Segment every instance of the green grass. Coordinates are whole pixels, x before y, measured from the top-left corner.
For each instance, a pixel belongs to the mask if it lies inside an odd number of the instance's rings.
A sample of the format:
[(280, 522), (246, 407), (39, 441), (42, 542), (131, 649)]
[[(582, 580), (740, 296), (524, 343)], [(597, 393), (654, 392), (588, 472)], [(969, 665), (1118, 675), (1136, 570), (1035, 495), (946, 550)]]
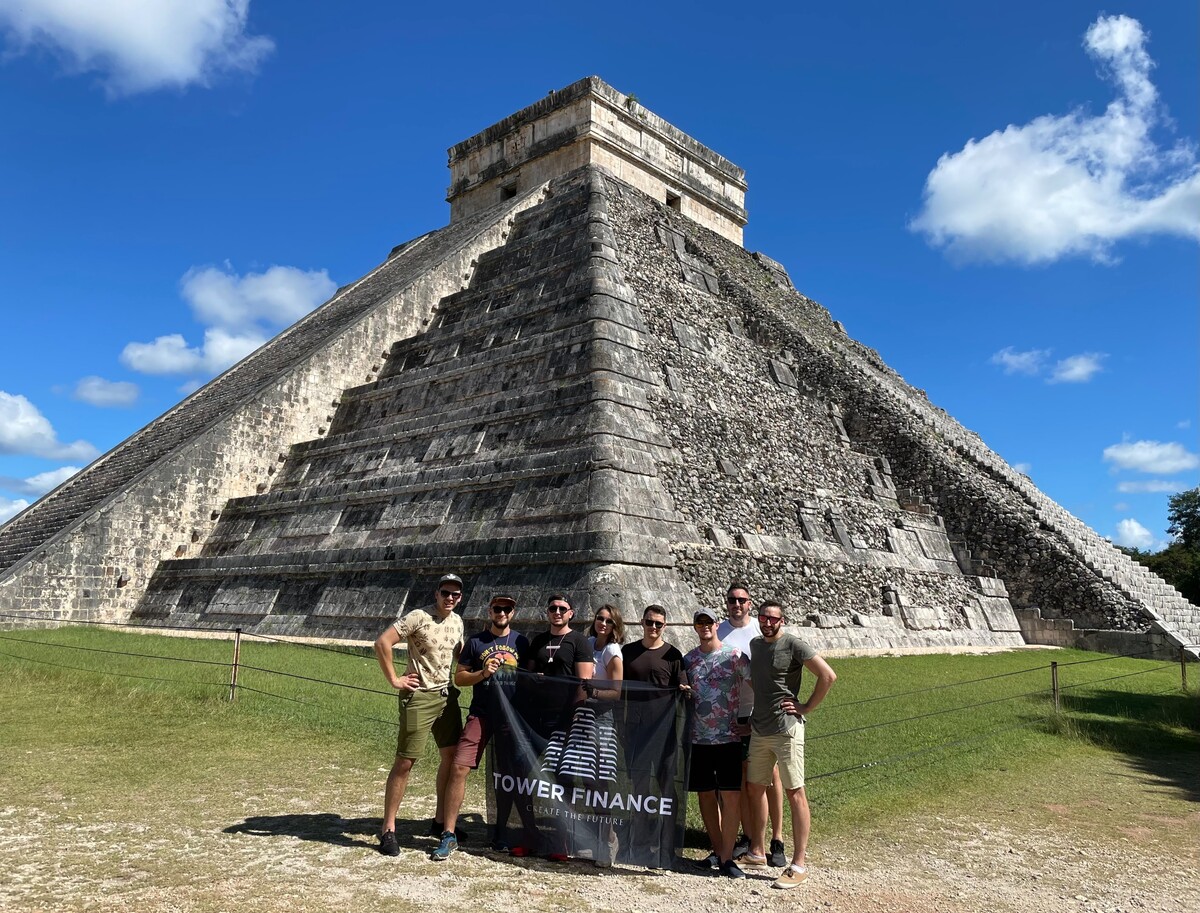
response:
[[(112, 795), (153, 793), (181, 778), (199, 790), (209, 767), (233, 777), (266, 761), (305, 773), (296, 755), (330, 757), (372, 773), (389, 763), (395, 734), (395, 695), (387, 688), (370, 651), (328, 650), (242, 638), (238, 699), (228, 701), (232, 642), (128, 633), (106, 628), (70, 628), (0, 633), (0, 671), (10, 696), (0, 709), (10, 786), (77, 794), (93, 788)], [(1176, 766), (1161, 762), (1200, 750), (1195, 695), (1181, 692), (1179, 664), (1068, 651), (1023, 651), (1003, 654), (844, 658), (832, 662), (840, 678), (823, 706), (812, 716), (807, 733), (809, 796), (822, 833), (835, 833), (897, 817), (937, 802), (969, 801), (970, 796), (1033, 775), (1042, 764), (1098, 751), (1119, 752), (1141, 769), (1173, 779)], [(1053, 713), (1049, 662), (1059, 662), (1063, 712)], [(53, 750), (75, 752), (81, 763), (39, 764), (38, 758)], [(411, 789), (431, 791), (435, 751), (430, 747), (422, 776)], [(478, 776), (467, 802), (480, 801)], [(694, 808), (688, 823), (700, 826)]]

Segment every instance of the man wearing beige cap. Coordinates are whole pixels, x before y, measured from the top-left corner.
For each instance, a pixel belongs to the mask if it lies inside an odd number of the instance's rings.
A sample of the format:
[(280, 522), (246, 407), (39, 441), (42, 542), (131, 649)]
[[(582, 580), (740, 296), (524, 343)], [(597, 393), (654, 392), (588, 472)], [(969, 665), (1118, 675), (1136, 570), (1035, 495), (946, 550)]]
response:
[[(438, 806), (434, 822), (441, 818), (441, 801), (452, 766), (454, 753), (463, 726), (457, 691), (451, 683), (450, 673), (458, 658), (462, 644), (463, 622), (455, 610), (461, 603), (463, 594), (462, 579), (453, 573), (440, 577), (434, 592), (436, 609), (431, 613), (423, 609), (414, 609), (388, 627), (375, 642), (374, 649), (382, 671), (390, 686), (399, 692), (399, 727), (395, 760), (387, 779), (379, 849), (384, 855), (395, 856), (400, 854), (395, 832), (395, 819), (403, 798), (413, 765), (422, 755), (431, 732), (441, 753), (437, 779)], [(403, 676), (396, 674), (393, 649), (402, 642), (406, 643), (408, 667)]]
[[(510, 687), (515, 687), (515, 672), (529, 645), (526, 637), (512, 629), (511, 622), (516, 610), (516, 601), (510, 595), (498, 594), (492, 597), (489, 604), (489, 626), (469, 638), (460, 654), (454, 677), (456, 686), (473, 688), (472, 699), (462, 733), (458, 741), (443, 803), (444, 823), (439, 845), (430, 855), (433, 861), (444, 861), (458, 848), (458, 841), (455, 833), (458, 814), (464, 798), (466, 781), (470, 771), (478, 767), (492, 733), (492, 723), (488, 714), (487, 688), (494, 686), (492, 680), (498, 673), (502, 676), (495, 684), (502, 685), (506, 679)], [(510, 808), (498, 809), (498, 830), (505, 826)]]

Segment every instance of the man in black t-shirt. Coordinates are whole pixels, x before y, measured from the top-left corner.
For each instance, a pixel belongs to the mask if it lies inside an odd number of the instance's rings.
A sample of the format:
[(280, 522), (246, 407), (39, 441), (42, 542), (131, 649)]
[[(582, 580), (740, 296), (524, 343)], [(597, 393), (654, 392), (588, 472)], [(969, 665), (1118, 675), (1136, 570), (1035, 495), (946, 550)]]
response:
[[(626, 645), (622, 648), (624, 677), (626, 681), (642, 682), (660, 689), (678, 689), (682, 686), (686, 689), (687, 681), (681, 652), (663, 638), (666, 621), (666, 611), (661, 605), (651, 605), (645, 609), (642, 620), (643, 634), (641, 640)], [(631, 701), (649, 700), (663, 696), (647, 690), (637, 690), (628, 695)]]
[[(489, 605), (490, 625), (482, 631), (471, 636), (461, 650), (454, 678), (457, 687), (472, 687), (472, 698), (445, 788), (444, 810), (445, 822), (439, 845), (430, 855), (434, 861), (446, 860), (458, 846), (455, 831), (456, 820), (465, 794), (465, 784), (469, 771), (478, 767), (492, 733), (493, 724), (488, 714), (487, 689), (491, 687), (513, 687), (516, 669), (529, 647), (527, 637), (511, 629), (511, 621), (516, 609), (516, 601), (509, 595), (493, 595)], [(500, 826), (506, 824), (509, 810), (507, 806), (499, 816)]]
[[(569, 628), (574, 612), (564, 594), (554, 594), (549, 598), (547, 610), (549, 630), (534, 636), (522, 665), (525, 670), (551, 678), (588, 680), (592, 678), (594, 667), (593, 653), (585, 635)], [(520, 699), (537, 734), (548, 738), (572, 707), (584, 699), (583, 691), (575, 682), (555, 681), (526, 682)]]
[[(673, 795), (675, 779), (683, 774), (675, 709), (679, 692), (689, 690), (682, 653), (663, 638), (667, 612), (661, 605), (650, 605), (644, 610), (642, 620), (643, 638), (622, 648), (625, 683), (639, 682), (643, 685), (625, 688), (626, 712), (624, 736), (627, 769), (635, 792), (642, 794)], [(671, 843), (663, 837), (664, 818), (634, 813), (631, 823), (633, 842), (639, 849), (640, 858), (630, 860), (651, 867), (670, 867), (671, 859), (665, 848)]]

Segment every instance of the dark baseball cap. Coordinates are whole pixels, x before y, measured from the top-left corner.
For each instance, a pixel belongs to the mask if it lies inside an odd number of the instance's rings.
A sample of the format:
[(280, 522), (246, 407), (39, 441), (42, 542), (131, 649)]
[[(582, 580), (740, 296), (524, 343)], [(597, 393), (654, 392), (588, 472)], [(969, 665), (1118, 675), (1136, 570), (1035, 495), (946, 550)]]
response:
[(463, 586), (463, 581), (458, 575), (451, 573), (442, 576), (438, 582), (438, 586), (448, 582), (458, 584), (461, 589)]
[(707, 619), (708, 621), (715, 622), (717, 618), (709, 611), (704, 609), (700, 609), (694, 612), (693, 619), (694, 624), (702, 619)]
[(508, 595), (502, 594), (492, 595), (489, 605), (491, 607), (496, 607), (502, 605), (506, 605), (510, 608), (515, 608), (517, 604), (515, 599)]

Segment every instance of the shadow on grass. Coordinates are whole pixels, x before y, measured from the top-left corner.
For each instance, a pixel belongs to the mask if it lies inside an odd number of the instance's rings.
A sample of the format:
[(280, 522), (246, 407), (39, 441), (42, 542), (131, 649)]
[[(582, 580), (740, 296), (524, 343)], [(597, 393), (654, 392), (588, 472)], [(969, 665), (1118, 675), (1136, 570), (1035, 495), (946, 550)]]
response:
[(1200, 702), (1194, 693), (1141, 694), (1115, 690), (1097, 690), (1084, 694), (1063, 695), (1062, 707), (1068, 714), (1051, 723), (1051, 729), (1063, 735), (1082, 739), (1104, 748), (1124, 754), (1136, 769), (1157, 783), (1175, 788), (1189, 801), (1200, 802), (1200, 772), (1194, 760), (1200, 755)]

